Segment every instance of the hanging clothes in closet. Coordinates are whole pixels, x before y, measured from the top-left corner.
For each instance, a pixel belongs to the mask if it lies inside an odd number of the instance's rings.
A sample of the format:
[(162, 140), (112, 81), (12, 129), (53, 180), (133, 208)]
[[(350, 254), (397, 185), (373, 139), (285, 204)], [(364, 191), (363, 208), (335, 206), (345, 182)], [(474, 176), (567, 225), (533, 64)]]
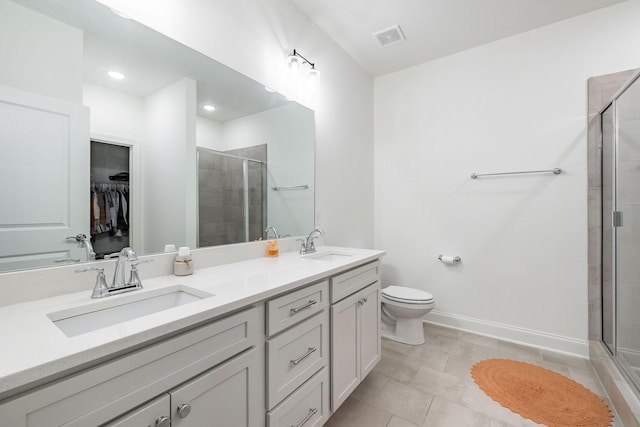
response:
[(107, 233), (112, 237), (120, 237), (124, 235), (128, 235), (129, 227), (129, 189), (128, 184), (91, 184), (90, 220), (91, 228), (90, 232), (94, 240), (98, 234)]

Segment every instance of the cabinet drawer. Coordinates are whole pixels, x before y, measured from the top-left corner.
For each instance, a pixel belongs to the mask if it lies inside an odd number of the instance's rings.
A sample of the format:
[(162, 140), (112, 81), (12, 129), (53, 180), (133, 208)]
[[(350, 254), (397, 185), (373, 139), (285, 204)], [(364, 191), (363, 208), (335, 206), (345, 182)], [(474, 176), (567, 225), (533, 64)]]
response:
[(81, 427), (101, 424), (114, 418), (115, 414), (125, 413), (132, 408), (157, 396), (161, 392), (172, 388), (250, 347), (258, 344), (262, 335), (263, 311), (260, 307), (254, 307), (124, 356), (94, 368), (66, 378), (58, 382), (0, 405), (0, 419), (4, 425), (15, 427), (36, 426), (54, 426)]
[(379, 260), (365, 265), (335, 276), (331, 280), (331, 303), (334, 303), (373, 283), (379, 279)]
[(104, 427), (119, 427), (142, 426), (150, 426), (157, 425), (163, 418), (170, 419), (171, 412), (170, 397), (167, 392), (156, 399), (134, 410), (103, 426)]
[(318, 427), (323, 425), (329, 418), (329, 380), (328, 368), (325, 367), (279, 405), (271, 411), (267, 413), (267, 427)]
[(329, 330), (328, 311), (325, 310), (302, 323), (267, 341), (267, 376), (268, 392), (267, 399), (268, 409), (272, 408), (301, 385), (315, 373), (328, 364), (329, 348)]
[(303, 320), (312, 316), (328, 307), (328, 279), (318, 283), (273, 299), (267, 302), (267, 336), (273, 335)]

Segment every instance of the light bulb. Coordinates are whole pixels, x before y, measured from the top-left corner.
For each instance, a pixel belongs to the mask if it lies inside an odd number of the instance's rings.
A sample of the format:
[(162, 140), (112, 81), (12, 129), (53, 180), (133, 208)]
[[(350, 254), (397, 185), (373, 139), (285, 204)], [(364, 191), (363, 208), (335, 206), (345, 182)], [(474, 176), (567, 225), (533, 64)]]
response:
[(287, 64), (288, 62), (290, 68), (297, 71), (300, 67), (301, 62), (301, 58), (293, 54), (287, 57)]
[(316, 92), (318, 84), (319, 75), (319, 71), (317, 69), (313, 68), (309, 70), (308, 77), (308, 83), (309, 89), (312, 94)]
[(300, 76), (300, 72), (301, 58), (295, 55), (291, 55), (287, 58), (287, 62), (289, 66), (288, 87), (287, 96), (292, 99), (297, 99), (299, 94)]
[(121, 80), (125, 78), (125, 75), (122, 73), (118, 71), (113, 70), (109, 70), (107, 73), (110, 77), (116, 80)]

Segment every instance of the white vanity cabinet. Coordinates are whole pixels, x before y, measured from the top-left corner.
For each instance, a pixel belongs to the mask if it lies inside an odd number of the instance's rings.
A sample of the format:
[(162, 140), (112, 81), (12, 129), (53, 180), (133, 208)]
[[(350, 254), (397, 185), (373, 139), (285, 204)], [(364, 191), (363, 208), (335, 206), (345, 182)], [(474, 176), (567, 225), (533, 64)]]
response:
[(264, 372), (261, 365), (263, 357), (262, 346), (245, 352), (233, 359), (189, 381), (183, 385), (105, 425), (104, 427), (199, 427), (210, 425), (212, 420), (223, 420), (225, 425), (243, 427), (264, 425), (263, 394), (257, 391), (262, 387)]
[[(312, 266), (313, 275), (282, 288), (278, 287), (261, 295), (240, 295), (245, 302), (235, 305), (230, 313), (220, 310), (212, 320), (184, 321), (182, 328), (162, 336), (158, 329), (150, 330), (155, 338), (139, 335), (124, 336), (129, 344), (116, 354), (108, 347), (93, 347), (69, 356), (85, 360), (86, 365), (76, 366), (54, 378), (52, 371), (0, 402), (0, 427), (6, 427), (199, 427), (213, 425), (236, 427), (321, 427), (380, 360), (380, 315), (379, 252), (372, 257), (345, 265), (335, 264), (319, 274), (315, 262), (291, 258), (293, 265)], [(37, 367), (47, 372), (48, 365)], [(81, 335), (70, 339), (84, 339)]]
[(329, 416), (329, 379), (328, 374), (330, 338), (329, 325), (329, 281), (325, 280), (315, 284), (267, 301), (267, 332), (268, 338), (266, 342), (267, 400), (267, 427), (322, 426)]
[(380, 332), (380, 301), (379, 262), (376, 261), (331, 278), (331, 329), (332, 337), (331, 360), (331, 407), (334, 413), (346, 399), (374, 367), (381, 358), (380, 347), (381, 343)]
[[(0, 425), (15, 427), (70, 426), (82, 427), (102, 425), (123, 414), (112, 426), (155, 426), (158, 419), (169, 416), (172, 426), (201, 426), (200, 419), (231, 419), (239, 421), (234, 426), (264, 426), (264, 371), (263, 342), (264, 308), (259, 305), (186, 332), (182, 334), (65, 378), (52, 384), (11, 400), (0, 405)], [(191, 404), (191, 415), (180, 418), (178, 406)], [(166, 407), (167, 397), (171, 405)]]

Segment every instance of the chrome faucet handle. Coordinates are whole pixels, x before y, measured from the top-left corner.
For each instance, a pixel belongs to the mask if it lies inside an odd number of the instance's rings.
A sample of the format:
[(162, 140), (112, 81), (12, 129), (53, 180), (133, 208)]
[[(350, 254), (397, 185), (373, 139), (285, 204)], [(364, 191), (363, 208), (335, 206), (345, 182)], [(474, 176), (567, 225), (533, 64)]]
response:
[(299, 252), (301, 254), (305, 254), (306, 252), (306, 239), (300, 238), (295, 240), (298, 242), (301, 242), (301, 246)]
[(142, 260), (144, 261), (139, 260), (133, 261), (131, 264), (130, 278), (127, 286), (131, 287), (135, 287), (137, 289), (141, 289), (143, 288), (142, 284), (137, 268), (138, 265), (141, 264), (153, 262), (155, 260), (149, 259), (151, 260)]
[(109, 295), (109, 289), (107, 285), (106, 280), (104, 273), (104, 268), (91, 267), (85, 269), (75, 270), (76, 274), (77, 273), (92, 271), (97, 271), (98, 273), (96, 278), (96, 282), (94, 288), (92, 292), (91, 298), (100, 298)]

